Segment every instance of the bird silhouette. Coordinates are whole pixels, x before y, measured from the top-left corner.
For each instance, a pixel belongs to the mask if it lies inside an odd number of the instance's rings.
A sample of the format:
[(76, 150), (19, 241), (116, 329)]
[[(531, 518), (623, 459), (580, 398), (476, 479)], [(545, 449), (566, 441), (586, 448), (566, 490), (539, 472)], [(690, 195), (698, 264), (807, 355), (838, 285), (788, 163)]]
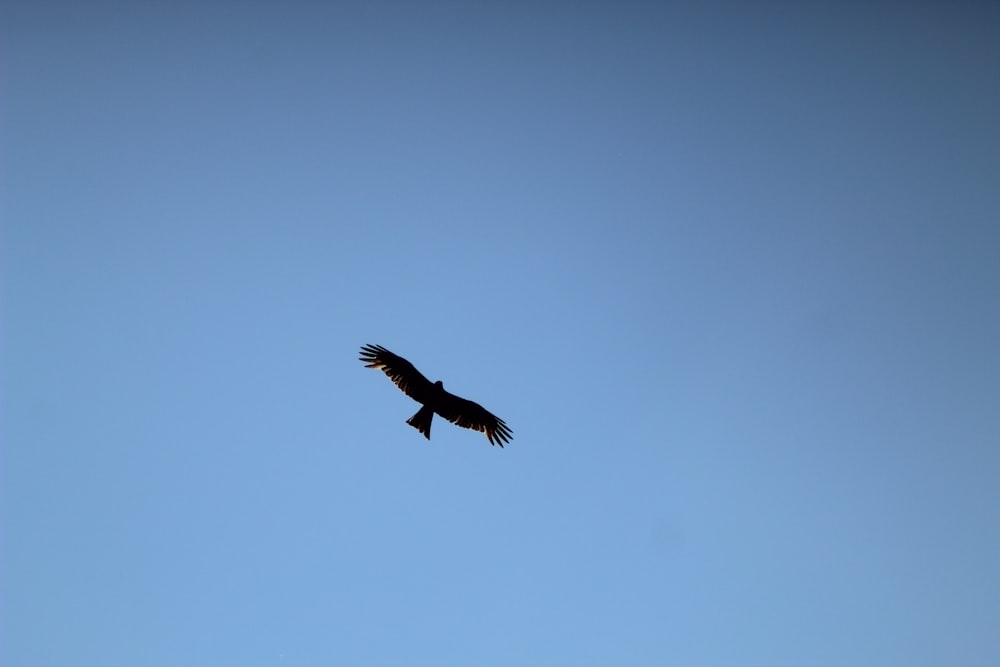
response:
[(407, 395), (423, 405), (407, 422), (429, 440), (432, 419), (435, 413), (461, 427), (485, 433), (490, 444), (502, 447), (512, 439), (512, 431), (503, 421), (478, 404), (445, 391), (442, 381), (432, 383), (407, 360), (378, 345), (366, 345), (361, 348), (361, 360), (369, 368), (380, 369)]

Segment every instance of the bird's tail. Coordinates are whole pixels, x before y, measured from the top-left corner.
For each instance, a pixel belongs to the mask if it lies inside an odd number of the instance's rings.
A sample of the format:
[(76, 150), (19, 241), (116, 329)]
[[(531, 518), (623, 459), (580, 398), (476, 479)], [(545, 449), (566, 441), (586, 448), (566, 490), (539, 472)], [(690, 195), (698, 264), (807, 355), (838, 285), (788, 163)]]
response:
[(429, 440), (432, 420), (434, 413), (432, 409), (428, 406), (424, 406), (406, 422), (415, 428)]

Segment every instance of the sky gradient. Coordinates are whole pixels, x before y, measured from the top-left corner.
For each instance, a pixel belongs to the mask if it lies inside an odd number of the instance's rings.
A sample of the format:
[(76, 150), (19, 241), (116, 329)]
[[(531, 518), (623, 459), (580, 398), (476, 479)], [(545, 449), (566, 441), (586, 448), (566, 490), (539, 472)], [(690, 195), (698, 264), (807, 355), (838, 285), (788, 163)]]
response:
[[(0, 664), (14, 666), (422, 665), (995, 667), (1000, 661), (1000, 307), (1000, 9), (988, 3), (732, 5), (617, 3), (13, 2), (0, 9)], [(515, 432), (507, 448), (490, 447), (484, 436), (436, 420), (430, 443), (404, 423), (418, 406), (356, 357), (364, 343), (381, 344), (503, 418)]]

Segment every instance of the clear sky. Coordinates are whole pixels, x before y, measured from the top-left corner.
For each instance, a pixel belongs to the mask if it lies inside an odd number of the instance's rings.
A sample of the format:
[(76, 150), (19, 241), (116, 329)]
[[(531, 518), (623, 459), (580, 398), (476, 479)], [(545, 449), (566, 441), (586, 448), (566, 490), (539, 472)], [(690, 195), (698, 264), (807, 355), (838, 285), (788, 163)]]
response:
[[(439, 666), (996, 667), (1000, 658), (1000, 8), (994, 3), (759, 3), (545, 2), (8, 2), (0, 10), (0, 306), (2, 310), (0, 497), (0, 663), (8, 667)], [(503, 450), (438, 418), (429, 443), (404, 423), (418, 406), (356, 357), (363, 343), (380, 343), (508, 421), (515, 439)]]

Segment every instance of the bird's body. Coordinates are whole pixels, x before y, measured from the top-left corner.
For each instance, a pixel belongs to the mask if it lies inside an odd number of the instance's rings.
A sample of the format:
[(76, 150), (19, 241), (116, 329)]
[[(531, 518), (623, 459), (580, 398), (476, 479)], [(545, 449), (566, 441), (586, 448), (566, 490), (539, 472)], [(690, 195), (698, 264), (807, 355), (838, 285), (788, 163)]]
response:
[(382, 370), (402, 391), (422, 405), (421, 409), (406, 422), (415, 428), (429, 440), (432, 417), (436, 413), (460, 427), (484, 432), (491, 445), (497, 444), (501, 447), (512, 439), (512, 432), (503, 421), (478, 404), (447, 392), (440, 380), (432, 383), (417, 370), (410, 362), (379, 345), (366, 345), (361, 348), (360, 360), (366, 363), (366, 367)]

